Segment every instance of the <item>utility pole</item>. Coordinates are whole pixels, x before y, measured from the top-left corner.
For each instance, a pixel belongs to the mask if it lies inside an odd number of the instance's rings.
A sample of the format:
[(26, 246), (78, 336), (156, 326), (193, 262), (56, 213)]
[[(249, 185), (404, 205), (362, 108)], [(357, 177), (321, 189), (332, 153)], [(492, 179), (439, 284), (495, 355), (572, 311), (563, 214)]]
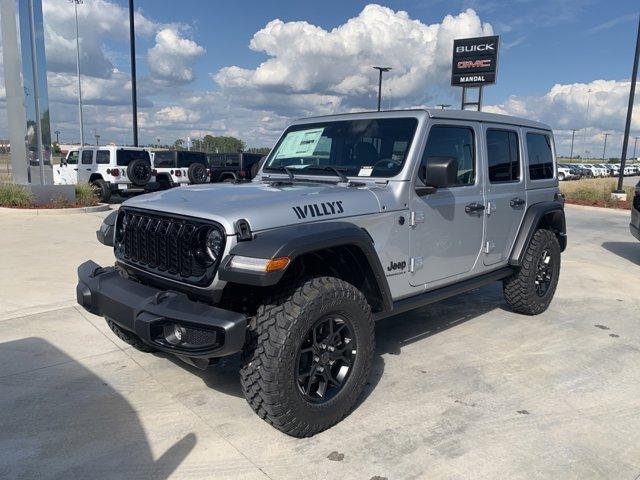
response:
[(570, 160), (573, 160), (574, 142), (575, 136), (577, 129), (571, 129), (572, 133), (571, 143)]
[(605, 160), (606, 150), (607, 142), (607, 138), (612, 134), (608, 133), (603, 133), (604, 137), (604, 142), (603, 153), (602, 157), (603, 163)]
[(620, 172), (618, 180), (617, 190), (613, 193), (619, 194), (624, 193), (623, 189), (623, 184), (624, 170), (626, 162), (626, 158), (630, 129), (634, 100), (638, 69), (638, 62), (640, 54), (640, 15), (638, 19), (638, 24), (636, 44), (632, 73), (628, 106), (623, 140), (623, 144), (621, 157)]
[(99, 142), (100, 136), (101, 135), (97, 134), (97, 130), (98, 129), (94, 128), (94, 135), (96, 142), (96, 146), (99, 146)]
[(588, 97), (586, 115), (586, 124), (584, 129), (583, 146), (583, 150), (585, 155), (585, 159), (587, 157), (586, 142), (588, 124), (589, 120), (590, 98), (592, 90), (590, 89), (587, 90)]
[(136, 70), (135, 47), (135, 35), (134, 12), (134, 4), (133, 0), (129, 0), (130, 47), (131, 65), (131, 77), (132, 99), (132, 109), (133, 131), (133, 146), (138, 147), (138, 133), (137, 110), (137, 85)]
[(380, 111), (381, 109), (382, 86), (382, 76), (383, 72), (387, 72), (391, 70), (392, 69), (391, 67), (387, 67), (375, 66), (373, 68), (379, 71), (379, 78), (378, 93), (378, 97), (377, 110)]

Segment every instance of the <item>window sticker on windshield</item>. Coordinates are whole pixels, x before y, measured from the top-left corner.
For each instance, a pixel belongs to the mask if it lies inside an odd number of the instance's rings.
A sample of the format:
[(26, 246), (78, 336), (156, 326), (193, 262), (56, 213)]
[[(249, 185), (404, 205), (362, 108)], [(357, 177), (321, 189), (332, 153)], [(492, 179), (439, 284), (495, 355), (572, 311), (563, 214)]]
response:
[(371, 166), (362, 166), (359, 171), (358, 176), (371, 176), (373, 169), (373, 167)]
[(279, 148), (275, 157), (277, 159), (281, 158), (304, 157), (309, 157), (313, 155), (317, 145), (325, 128), (316, 128), (312, 129), (293, 132), (288, 133)]

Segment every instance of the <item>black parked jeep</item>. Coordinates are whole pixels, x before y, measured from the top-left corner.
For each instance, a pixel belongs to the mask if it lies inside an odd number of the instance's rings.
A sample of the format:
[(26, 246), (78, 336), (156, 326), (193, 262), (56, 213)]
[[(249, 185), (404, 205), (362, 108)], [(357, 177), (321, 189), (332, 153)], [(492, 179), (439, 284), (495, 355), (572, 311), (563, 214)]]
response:
[(253, 179), (259, 170), (260, 160), (265, 157), (261, 154), (246, 153), (243, 152), (239, 153), (209, 154), (208, 157), (211, 171), (210, 181), (214, 183), (219, 182), (232, 182), (245, 181)]

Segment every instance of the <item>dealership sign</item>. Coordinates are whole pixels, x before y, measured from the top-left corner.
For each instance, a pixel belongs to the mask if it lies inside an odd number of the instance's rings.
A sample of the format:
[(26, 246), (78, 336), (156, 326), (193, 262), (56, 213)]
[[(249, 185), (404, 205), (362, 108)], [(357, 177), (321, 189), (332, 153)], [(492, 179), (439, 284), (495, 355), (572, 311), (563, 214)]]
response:
[(452, 86), (473, 87), (477, 87), (495, 83), (498, 56), (499, 36), (489, 36), (484, 37), (461, 39), (455, 39), (453, 45)]

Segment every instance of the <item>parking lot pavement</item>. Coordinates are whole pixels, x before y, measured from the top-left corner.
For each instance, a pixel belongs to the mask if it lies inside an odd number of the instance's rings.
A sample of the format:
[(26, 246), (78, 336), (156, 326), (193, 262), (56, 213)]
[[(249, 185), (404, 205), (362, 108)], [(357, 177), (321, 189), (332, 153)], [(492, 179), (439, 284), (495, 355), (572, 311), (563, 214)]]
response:
[(93, 233), (102, 215), (30, 218), (28, 222), (2, 217), (0, 299), (0, 478), (54, 478), (307, 479), (330, 478), (529, 479), (637, 478), (640, 471), (640, 330), (636, 327), (640, 302), (640, 245), (628, 232), (628, 213), (569, 206), (567, 212), (569, 247), (564, 255), (560, 285), (551, 309), (537, 317), (524, 317), (507, 311), (498, 284), (414, 312), (381, 321), (377, 326), (377, 355), (370, 381), (359, 407), (339, 425), (308, 440), (288, 438), (257, 418), (241, 396), (235, 356), (202, 373), (169, 356), (144, 354), (128, 348), (110, 333), (103, 320), (74, 307), (75, 266), (87, 257), (108, 263), (110, 251), (96, 244)]

